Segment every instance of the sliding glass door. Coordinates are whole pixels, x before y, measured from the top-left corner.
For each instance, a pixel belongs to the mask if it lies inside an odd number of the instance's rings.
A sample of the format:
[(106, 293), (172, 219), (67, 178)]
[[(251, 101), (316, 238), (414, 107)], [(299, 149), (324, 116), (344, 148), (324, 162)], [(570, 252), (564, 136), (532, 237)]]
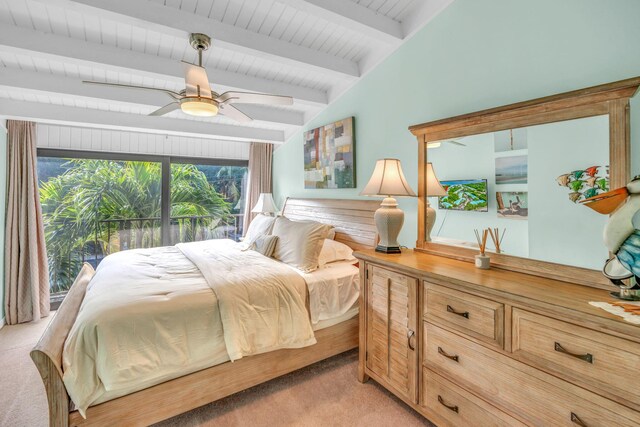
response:
[(38, 167), (40, 194), (49, 264), (51, 290), (53, 294), (67, 292), (83, 263), (87, 262), (96, 267), (106, 255), (120, 251), (139, 248), (147, 248), (184, 242), (216, 238), (238, 239), (242, 234), (243, 205), (247, 166), (245, 161), (223, 161), (208, 159), (176, 159), (160, 156), (139, 156), (98, 153), (39, 150)]

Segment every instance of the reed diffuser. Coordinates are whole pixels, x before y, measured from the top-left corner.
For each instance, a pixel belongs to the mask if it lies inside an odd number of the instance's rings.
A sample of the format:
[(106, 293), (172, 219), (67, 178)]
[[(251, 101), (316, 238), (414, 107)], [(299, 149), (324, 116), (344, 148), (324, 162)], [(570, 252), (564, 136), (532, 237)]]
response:
[(489, 269), (490, 265), (490, 257), (485, 254), (486, 246), (489, 234), (490, 229), (481, 229), (483, 230), (474, 229), (475, 234), (477, 239), (480, 254), (475, 256), (475, 267), (482, 269)]
[(501, 243), (504, 237), (505, 231), (506, 233), (506, 227), (503, 231), (501, 236), (498, 229), (500, 228), (495, 228), (493, 229), (489, 228), (489, 233), (494, 244), (495, 249), (495, 253), (500, 254), (501, 252)]

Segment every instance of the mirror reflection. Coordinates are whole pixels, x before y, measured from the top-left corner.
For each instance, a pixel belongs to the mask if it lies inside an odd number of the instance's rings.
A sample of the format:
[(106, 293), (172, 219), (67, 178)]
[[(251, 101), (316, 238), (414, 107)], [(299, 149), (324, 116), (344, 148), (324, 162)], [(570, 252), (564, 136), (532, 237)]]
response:
[[(506, 130), (429, 143), (427, 149), (427, 159), (431, 166), (427, 171), (427, 241), (463, 247), (477, 248), (474, 229), (493, 228), (503, 238), (499, 248), (503, 254), (599, 270), (609, 255), (602, 242), (602, 231), (607, 218), (581, 205), (580, 201), (609, 190), (609, 130), (608, 115), (586, 118)], [(488, 243), (488, 252), (495, 251), (494, 243)]]

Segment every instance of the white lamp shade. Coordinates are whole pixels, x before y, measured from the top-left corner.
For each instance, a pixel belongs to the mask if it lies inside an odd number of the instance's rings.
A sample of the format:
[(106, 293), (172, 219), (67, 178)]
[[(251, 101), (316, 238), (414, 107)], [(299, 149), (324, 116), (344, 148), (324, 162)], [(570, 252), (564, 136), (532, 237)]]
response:
[(277, 212), (272, 194), (273, 193), (261, 193), (257, 202), (255, 206), (251, 212), (256, 213), (272, 213)]
[(377, 161), (374, 171), (368, 183), (360, 194), (371, 196), (414, 196), (416, 195), (407, 182), (403, 173), (399, 159), (382, 159)]
[(442, 186), (436, 176), (434, 170), (432, 163), (428, 161), (427, 165), (426, 178), (426, 188), (427, 186), (426, 192), (427, 196), (446, 196), (448, 193)]

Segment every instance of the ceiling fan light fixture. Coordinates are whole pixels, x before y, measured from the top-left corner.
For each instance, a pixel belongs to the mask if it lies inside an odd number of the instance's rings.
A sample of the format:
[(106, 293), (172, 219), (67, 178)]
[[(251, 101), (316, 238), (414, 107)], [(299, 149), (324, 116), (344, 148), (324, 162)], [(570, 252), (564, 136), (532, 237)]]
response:
[(183, 98), (180, 103), (180, 107), (183, 112), (190, 115), (194, 116), (203, 117), (209, 117), (216, 116), (219, 111), (219, 107), (215, 101), (203, 98)]

